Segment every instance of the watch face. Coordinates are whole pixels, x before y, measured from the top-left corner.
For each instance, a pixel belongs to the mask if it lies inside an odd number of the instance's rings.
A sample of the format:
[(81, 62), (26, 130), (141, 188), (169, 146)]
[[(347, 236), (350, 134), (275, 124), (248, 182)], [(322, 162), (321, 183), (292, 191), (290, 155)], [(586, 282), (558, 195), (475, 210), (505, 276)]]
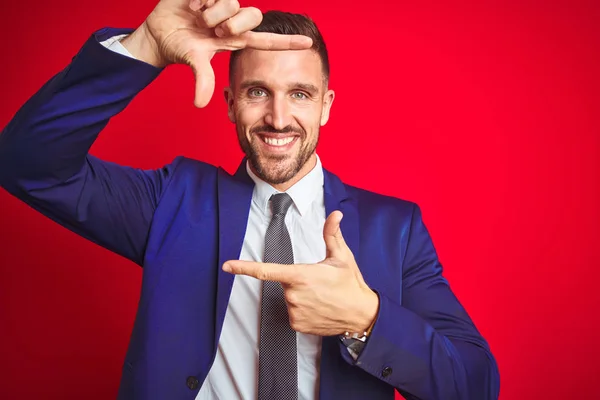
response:
[(363, 336), (359, 338), (347, 337), (344, 335), (339, 335), (340, 340), (347, 349), (351, 356), (356, 360), (359, 356), (361, 352), (366, 344), (367, 336)]
[(343, 344), (347, 347), (352, 347), (358, 343), (359, 344), (363, 345), (366, 341), (367, 337), (355, 338), (346, 338), (340, 335), (340, 339)]

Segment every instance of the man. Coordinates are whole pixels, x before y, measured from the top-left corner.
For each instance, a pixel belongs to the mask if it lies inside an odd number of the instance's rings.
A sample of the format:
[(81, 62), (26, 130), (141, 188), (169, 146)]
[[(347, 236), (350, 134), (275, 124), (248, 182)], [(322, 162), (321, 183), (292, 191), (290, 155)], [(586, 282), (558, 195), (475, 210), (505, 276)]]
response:
[[(335, 93), (328, 88), (329, 68), (326, 47), (314, 23), (303, 16), (271, 11), (264, 16), (255, 8), (241, 8), (236, 0), (162, 0), (136, 31), (105, 29), (95, 32), (72, 61), (25, 104), (0, 135), (0, 185), (62, 225), (144, 267), (142, 292), (118, 396), (123, 399), (393, 399), (395, 387), (408, 399), (495, 399), (499, 390), (498, 368), (487, 345), (449, 288), (416, 204), (349, 187), (323, 168), (315, 152), (320, 127), (327, 122)], [(240, 144), (247, 156), (234, 176), (207, 164), (181, 157), (160, 169), (147, 172), (106, 162), (88, 154), (88, 149), (111, 117), (119, 112), (170, 63), (186, 63), (193, 68), (196, 80), (196, 106), (205, 107), (214, 92), (214, 73), (209, 63), (214, 53), (233, 49), (230, 65), (230, 87), (225, 90), (229, 119), (235, 123)]]

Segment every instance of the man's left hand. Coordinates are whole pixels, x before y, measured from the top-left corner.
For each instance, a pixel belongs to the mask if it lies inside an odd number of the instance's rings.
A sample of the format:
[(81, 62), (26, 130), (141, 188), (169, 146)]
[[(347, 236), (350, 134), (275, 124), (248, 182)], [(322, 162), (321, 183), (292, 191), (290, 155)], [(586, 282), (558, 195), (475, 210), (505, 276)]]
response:
[(232, 260), (224, 263), (223, 270), (235, 274), (241, 274), (254, 277), (261, 280), (276, 281), (280, 282), (284, 288), (291, 328), (299, 332), (327, 336), (342, 334), (346, 332), (357, 332), (361, 334), (368, 329), (376, 317), (378, 311), (379, 301), (377, 294), (366, 285), (353, 254), (344, 240), (340, 227), (340, 223), (343, 216), (339, 210), (330, 214), (325, 223), (323, 233), (326, 246), (326, 259), (316, 264), (297, 264), (289, 265)]

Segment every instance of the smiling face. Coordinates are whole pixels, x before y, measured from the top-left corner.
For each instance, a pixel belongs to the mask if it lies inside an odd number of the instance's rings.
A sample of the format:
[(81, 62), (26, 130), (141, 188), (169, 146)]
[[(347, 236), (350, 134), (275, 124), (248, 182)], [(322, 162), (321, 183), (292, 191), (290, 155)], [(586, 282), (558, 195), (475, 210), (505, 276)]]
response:
[(285, 190), (307, 174), (314, 166), (316, 161), (315, 150), (319, 137), (319, 129), (328, 121), (330, 108), (334, 98), (334, 91), (328, 90), (319, 56), (314, 50), (278, 51), (268, 51), (244, 49), (236, 61), (231, 87), (225, 89), (225, 96), (228, 106), (228, 115), (231, 121), (235, 123), (240, 146), (249, 159), (251, 168), (255, 174), (268, 183), (279, 186)]

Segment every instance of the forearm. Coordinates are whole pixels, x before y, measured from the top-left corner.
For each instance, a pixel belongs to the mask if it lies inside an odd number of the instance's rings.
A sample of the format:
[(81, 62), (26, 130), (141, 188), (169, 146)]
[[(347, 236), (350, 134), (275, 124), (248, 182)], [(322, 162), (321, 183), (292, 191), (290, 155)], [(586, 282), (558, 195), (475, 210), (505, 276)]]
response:
[(484, 340), (472, 329), (467, 326), (455, 331), (456, 335), (441, 334), (420, 316), (380, 295), (380, 310), (372, 332), (365, 346), (356, 362), (344, 355), (347, 360), (398, 389), (407, 399), (438, 400), (462, 400), (467, 399), (488, 400), (497, 399), (499, 387), (497, 366)]
[(50, 80), (22, 106), (0, 135), (0, 184), (12, 192), (26, 191), (54, 185), (63, 182), (78, 172), (83, 166), (90, 147), (111, 118), (125, 108), (133, 98), (159, 74), (161, 69), (111, 51), (98, 42), (114, 35), (131, 31), (101, 30), (90, 38), (68, 66)]

